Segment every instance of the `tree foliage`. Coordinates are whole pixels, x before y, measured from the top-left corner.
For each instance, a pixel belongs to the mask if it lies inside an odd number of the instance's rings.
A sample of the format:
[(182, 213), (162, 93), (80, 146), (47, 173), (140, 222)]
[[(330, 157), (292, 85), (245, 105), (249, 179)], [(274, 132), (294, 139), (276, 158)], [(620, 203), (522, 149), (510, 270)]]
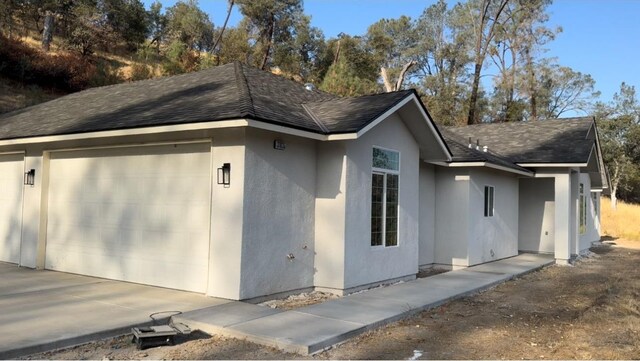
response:
[(615, 210), (617, 197), (633, 202), (640, 202), (640, 104), (637, 97), (635, 88), (623, 82), (619, 91), (614, 96), (612, 102), (606, 103), (598, 102), (595, 107), (595, 114), (598, 122), (603, 156), (610, 175), (612, 206)]

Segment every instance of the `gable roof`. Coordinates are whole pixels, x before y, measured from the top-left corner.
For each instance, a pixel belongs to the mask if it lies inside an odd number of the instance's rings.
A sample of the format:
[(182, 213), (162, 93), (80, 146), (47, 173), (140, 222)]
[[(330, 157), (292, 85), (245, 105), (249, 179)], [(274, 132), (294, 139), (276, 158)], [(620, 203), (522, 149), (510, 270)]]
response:
[(193, 73), (95, 88), (68, 95), (48, 102), (0, 115), (0, 140), (93, 132), (238, 119), (249, 119), (323, 135), (357, 132), (400, 101), (412, 95), (415, 91), (403, 91), (351, 98), (342, 98), (317, 90), (307, 90), (305, 86), (288, 79), (236, 62)]
[(577, 117), (573, 118), (554, 119), (524, 122), (490, 123), (448, 128), (452, 133), (463, 139), (470, 140), (475, 144), (477, 140), (481, 146), (486, 145), (492, 151), (517, 164), (549, 163), (562, 163), (567, 164), (578, 163), (582, 164), (588, 162), (595, 143), (595, 137), (591, 130), (594, 125), (593, 117)]

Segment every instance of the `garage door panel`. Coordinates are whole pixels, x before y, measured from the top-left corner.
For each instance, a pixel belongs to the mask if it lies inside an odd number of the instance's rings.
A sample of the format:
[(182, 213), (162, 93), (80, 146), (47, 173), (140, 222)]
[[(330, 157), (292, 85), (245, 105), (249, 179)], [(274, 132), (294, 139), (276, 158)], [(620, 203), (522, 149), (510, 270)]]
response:
[[(47, 228), (47, 268), (70, 272), (200, 292), (205, 292), (208, 266), (210, 197), (210, 144), (197, 144), (92, 150), (52, 153), (50, 167), (51, 173), (49, 219), (54, 225)], [(89, 173), (85, 183), (81, 178)]]
[(23, 178), (24, 170), (24, 158), (22, 154), (8, 154), (0, 155), (0, 262), (20, 263), (20, 245), (21, 239), (22, 217)]

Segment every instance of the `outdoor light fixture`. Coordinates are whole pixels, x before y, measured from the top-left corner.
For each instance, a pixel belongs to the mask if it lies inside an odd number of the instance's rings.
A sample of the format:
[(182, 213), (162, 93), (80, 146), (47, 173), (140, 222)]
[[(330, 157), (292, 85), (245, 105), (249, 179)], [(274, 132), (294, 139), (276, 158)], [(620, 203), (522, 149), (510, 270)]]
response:
[(284, 141), (277, 139), (275, 140), (273, 145), (274, 149), (279, 150), (285, 150), (286, 147), (286, 143)]
[(217, 183), (222, 185), (226, 188), (230, 186), (230, 163), (224, 163), (222, 167), (217, 169)]
[(35, 173), (35, 169), (30, 169), (29, 171), (25, 172), (24, 177), (24, 185), (28, 185), (32, 186), (34, 185)]

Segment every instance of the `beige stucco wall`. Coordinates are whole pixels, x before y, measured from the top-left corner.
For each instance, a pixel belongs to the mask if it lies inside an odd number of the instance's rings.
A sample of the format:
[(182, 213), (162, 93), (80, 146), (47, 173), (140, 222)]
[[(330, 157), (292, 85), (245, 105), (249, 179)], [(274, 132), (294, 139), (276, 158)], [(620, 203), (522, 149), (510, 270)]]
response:
[(437, 211), (436, 206), (436, 187), (435, 166), (422, 162), (420, 163), (419, 184), (419, 265), (430, 265), (434, 263), (435, 258), (435, 247), (436, 225), (435, 220)]
[(345, 218), (346, 212), (347, 170), (346, 147), (344, 142), (320, 142), (317, 144), (316, 177), (315, 224), (315, 263), (314, 286), (329, 290), (343, 290), (345, 286), (345, 233), (346, 227)]
[[(510, 173), (481, 168), (468, 167), (454, 168), (436, 167), (435, 206), (435, 264), (465, 267), (517, 255), (518, 247), (518, 177)], [(494, 217), (484, 217), (484, 185), (493, 186), (495, 191)]]
[(435, 172), (436, 187), (435, 194), (435, 240), (434, 263), (442, 265), (448, 265), (465, 267), (469, 265), (469, 211), (469, 188), (470, 177), (468, 168), (454, 168), (436, 167)]
[(554, 222), (555, 220), (555, 195), (554, 178), (522, 178), (519, 182), (520, 189), (519, 202), (519, 250), (531, 252), (549, 253), (554, 254), (555, 230)]
[[(249, 128), (246, 133), (243, 222), (240, 299), (246, 299), (304, 288), (313, 287), (314, 251), (314, 240), (316, 177), (316, 146), (314, 141), (302, 138)], [(286, 150), (276, 150), (273, 146), (275, 138), (286, 143)]]
[[(416, 274), (418, 269), (418, 229), (419, 207), (419, 150), (416, 142), (398, 115), (393, 115), (355, 141), (346, 142), (347, 158), (347, 172), (345, 232), (345, 289), (358, 286)], [(372, 150), (374, 146), (400, 151), (400, 165), (398, 246), (390, 247), (371, 247), (370, 239), (371, 225), (371, 194)]]
[[(469, 195), (469, 265), (478, 264), (518, 255), (518, 214), (519, 194), (518, 179), (515, 174), (483, 168), (471, 168), (470, 173), (471, 177)], [(484, 217), (484, 186), (494, 186), (494, 217)]]

